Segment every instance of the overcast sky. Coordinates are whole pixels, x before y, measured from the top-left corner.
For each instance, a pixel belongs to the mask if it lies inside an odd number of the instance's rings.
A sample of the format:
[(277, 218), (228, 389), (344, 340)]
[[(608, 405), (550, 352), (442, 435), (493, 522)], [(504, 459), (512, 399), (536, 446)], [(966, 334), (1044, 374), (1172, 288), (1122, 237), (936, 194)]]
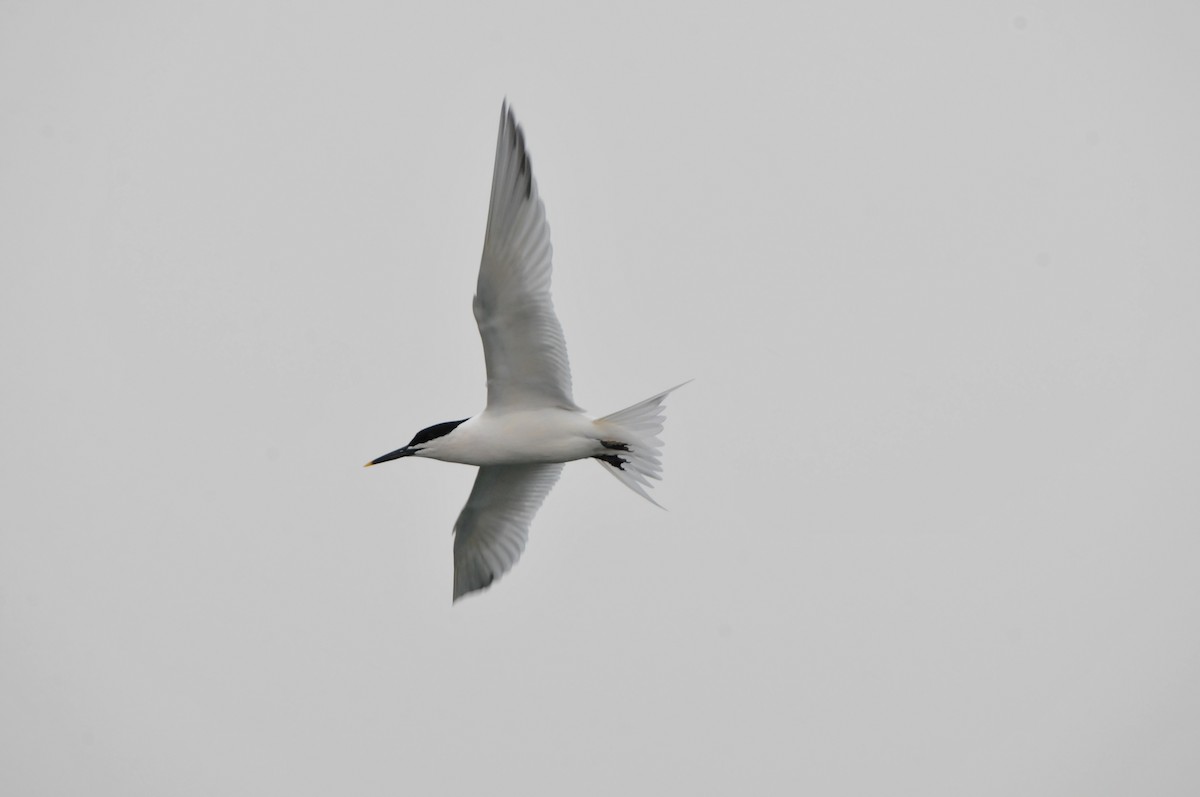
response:
[[(4, 2), (0, 6), (0, 792), (13, 795), (648, 794), (1193, 795), (1200, 792), (1200, 231), (1200, 10), (1191, 2), (738, 4), (540, 4)], [(534, 522), (524, 559), (489, 590), (451, 606), (451, 531), (475, 469), (414, 459), (361, 469), (424, 426), (477, 413), (485, 398), (482, 354), (470, 308), (486, 217), (498, 112), (507, 96), (524, 126), (555, 242), (555, 300), (570, 348), (578, 403), (603, 415), (694, 376), (669, 402), (662, 513), (588, 462), (571, 464)]]

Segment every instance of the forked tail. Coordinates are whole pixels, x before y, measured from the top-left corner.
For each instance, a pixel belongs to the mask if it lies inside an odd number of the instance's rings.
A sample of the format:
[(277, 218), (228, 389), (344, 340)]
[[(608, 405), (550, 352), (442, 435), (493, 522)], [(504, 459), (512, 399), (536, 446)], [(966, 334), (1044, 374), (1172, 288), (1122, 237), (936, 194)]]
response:
[(652, 486), (650, 479), (661, 480), (661, 456), (663, 441), (657, 436), (662, 431), (665, 419), (664, 400), (671, 392), (689, 383), (685, 382), (622, 410), (593, 421), (600, 431), (600, 440), (606, 451), (593, 457), (608, 471), (628, 487), (652, 503), (662, 508), (644, 489)]

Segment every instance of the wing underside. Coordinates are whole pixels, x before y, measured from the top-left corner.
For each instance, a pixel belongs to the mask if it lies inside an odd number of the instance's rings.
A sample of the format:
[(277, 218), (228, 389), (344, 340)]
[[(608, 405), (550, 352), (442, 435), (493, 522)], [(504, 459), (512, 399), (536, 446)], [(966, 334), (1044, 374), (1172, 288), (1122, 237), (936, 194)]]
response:
[(454, 601), (473, 591), (484, 589), (514, 566), (524, 550), (531, 521), (560, 475), (563, 464), (549, 464), (480, 466), (471, 494), (454, 527)]
[(488, 378), (488, 409), (499, 410), (511, 407), (534, 408), (547, 406), (578, 409), (573, 400), (570, 370), (564, 336), (551, 301), (552, 246), (544, 209), (533, 174), (522, 131), (506, 102), (501, 113), (488, 222), (473, 309), (482, 339)]

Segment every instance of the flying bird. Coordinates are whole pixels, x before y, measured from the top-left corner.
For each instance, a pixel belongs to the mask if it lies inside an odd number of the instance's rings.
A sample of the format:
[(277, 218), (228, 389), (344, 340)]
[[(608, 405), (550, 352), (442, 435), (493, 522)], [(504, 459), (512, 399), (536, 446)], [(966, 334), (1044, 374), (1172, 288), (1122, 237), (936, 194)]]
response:
[(575, 403), (564, 335), (551, 300), (552, 251), (549, 228), (521, 128), (506, 100), (501, 109), (489, 212), (473, 310), (483, 344), (487, 377), (487, 403), (483, 411), (469, 418), (439, 423), (420, 430), (407, 445), (368, 462), (366, 467), (410, 456), (479, 466), (473, 489), (454, 526), (454, 600), (486, 588), (513, 567), (524, 550), (532, 520), (559, 477), (565, 462), (591, 458), (640, 496), (658, 505), (644, 489), (660, 478), (664, 398), (682, 384), (607, 416), (592, 419)]

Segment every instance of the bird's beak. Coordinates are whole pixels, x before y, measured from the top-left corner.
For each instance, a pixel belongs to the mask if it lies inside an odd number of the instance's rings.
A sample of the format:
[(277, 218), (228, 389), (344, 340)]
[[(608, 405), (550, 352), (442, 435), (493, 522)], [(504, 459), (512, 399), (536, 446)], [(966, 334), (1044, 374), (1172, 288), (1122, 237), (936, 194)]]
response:
[(381, 456), (365, 464), (364, 467), (368, 467), (385, 462), (414, 455), (416, 453), (416, 449), (406, 446), (389, 453)]

